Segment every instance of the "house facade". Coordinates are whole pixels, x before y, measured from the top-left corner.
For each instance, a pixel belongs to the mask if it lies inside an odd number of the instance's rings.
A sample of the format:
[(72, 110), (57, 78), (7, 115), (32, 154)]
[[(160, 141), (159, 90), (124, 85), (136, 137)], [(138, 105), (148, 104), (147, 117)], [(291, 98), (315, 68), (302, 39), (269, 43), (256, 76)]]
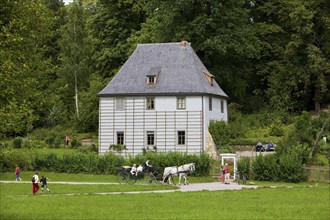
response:
[(143, 149), (156, 149), (160, 152), (178, 151), (196, 154), (207, 150), (206, 137), (208, 130), (208, 126), (211, 120), (222, 120), (227, 121), (228, 117), (227, 108), (227, 96), (219, 86), (195, 53), (189, 43), (184, 41), (179, 43), (140, 44), (112, 80), (99, 94), (100, 99), (99, 106), (99, 154), (104, 154), (111, 150), (110, 145), (125, 145), (126, 149), (119, 154), (132, 155), (142, 154)]

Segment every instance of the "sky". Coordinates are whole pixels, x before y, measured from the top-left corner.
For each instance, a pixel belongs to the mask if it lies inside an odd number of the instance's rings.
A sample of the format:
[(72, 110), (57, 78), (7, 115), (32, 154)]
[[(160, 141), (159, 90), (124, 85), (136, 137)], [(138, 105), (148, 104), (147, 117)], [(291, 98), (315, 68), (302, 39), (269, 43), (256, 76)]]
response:
[(66, 4), (73, 2), (73, 0), (64, 0), (62, 1)]

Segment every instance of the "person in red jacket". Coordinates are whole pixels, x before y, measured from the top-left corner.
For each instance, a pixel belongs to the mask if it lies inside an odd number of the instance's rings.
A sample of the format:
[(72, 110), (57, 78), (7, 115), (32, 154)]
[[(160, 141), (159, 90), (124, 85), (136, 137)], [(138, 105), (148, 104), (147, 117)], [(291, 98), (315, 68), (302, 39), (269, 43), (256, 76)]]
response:
[(15, 173), (16, 177), (16, 181), (21, 181), (20, 174), (20, 170), (19, 166), (16, 166)]

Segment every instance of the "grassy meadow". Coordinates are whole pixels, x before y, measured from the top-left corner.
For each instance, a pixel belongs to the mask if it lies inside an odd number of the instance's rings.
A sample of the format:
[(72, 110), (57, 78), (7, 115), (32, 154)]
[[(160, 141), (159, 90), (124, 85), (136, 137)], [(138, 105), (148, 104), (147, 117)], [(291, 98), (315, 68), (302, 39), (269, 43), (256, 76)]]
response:
[[(330, 219), (330, 188), (328, 184), (313, 185), (304, 183), (290, 185), (283, 183), (275, 183), (259, 182), (255, 184), (265, 187), (257, 189), (249, 189), (234, 191), (203, 191), (199, 192), (143, 193), (136, 194), (135, 191), (167, 190), (178, 189), (174, 186), (160, 185), (147, 185), (143, 184), (125, 185), (114, 184), (106, 185), (99, 184), (95, 185), (86, 185), (57, 184), (53, 181), (110, 182), (116, 182), (114, 176), (98, 175), (100, 176), (86, 175), (41, 173), (52, 179), (49, 183), (50, 193), (46, 191), (33, 197), (31, 183), (0, 183), (0, 214), (0, 219)], [(13, 174), (9, 173), (0, 174), (1, 180), (13, 180)], [(30, 181), (30, 173), (23, 173), (23, 180)], [(203, 179), (190, 178), (190, 182), (199, 182)], [(279, 188), (269, 188), (276, 184)]]
[[(83, 186), (60, 185), (52, 185), (52, 190), (58, 191), (60, 187), (66, 189), (59, 193), (46, 193), (36, 196), (20, 194), (21, 188), (23, 184), (1, 184), (1, 210), (0, 219), (329, 219), (329, 188), (265, 188), (253, 190), (227, 191), (213, 191), (187, 192), (127, 194), (122, 193), (118, 194), (108, 194), (78, 193), (65, 194), (62, 192), (67, 191), (73, 192), (80, 187), (83, 192)], [(101, 187), (93, 185), (86, 187), (92, 191), (104, 192), (104, 190), (110, 190)], [(11, 193), (3, 193), (3, 191), (10, 191)], [(57, 190), (55, 186), (59, 187)]]

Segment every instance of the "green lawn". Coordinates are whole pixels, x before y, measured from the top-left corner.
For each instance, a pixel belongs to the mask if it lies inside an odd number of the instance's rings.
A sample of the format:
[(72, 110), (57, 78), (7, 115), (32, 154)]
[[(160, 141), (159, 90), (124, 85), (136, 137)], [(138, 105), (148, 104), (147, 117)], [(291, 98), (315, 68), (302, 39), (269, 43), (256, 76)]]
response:
[(0, 195), (1, 200), (0, 219), (309, 219), (329, 219), (330, 196), (329, 187), (275, 188), (268, 188), (232, 191), (220, 191), (182, 192), (137, 194), (108, 194), (102, 195), (94, 193), (116, 191), (123, 192), (125, 187), (137, 187), (133, 190), (140, 191), (144, 187), (151, 187), (138, 185), (131, 186), (121, 185), (61, 185), (57, 184), (49, 185), (52, 192), (33, 196), (31, 190), (31, 184), (0, 184), (1, 188)]

